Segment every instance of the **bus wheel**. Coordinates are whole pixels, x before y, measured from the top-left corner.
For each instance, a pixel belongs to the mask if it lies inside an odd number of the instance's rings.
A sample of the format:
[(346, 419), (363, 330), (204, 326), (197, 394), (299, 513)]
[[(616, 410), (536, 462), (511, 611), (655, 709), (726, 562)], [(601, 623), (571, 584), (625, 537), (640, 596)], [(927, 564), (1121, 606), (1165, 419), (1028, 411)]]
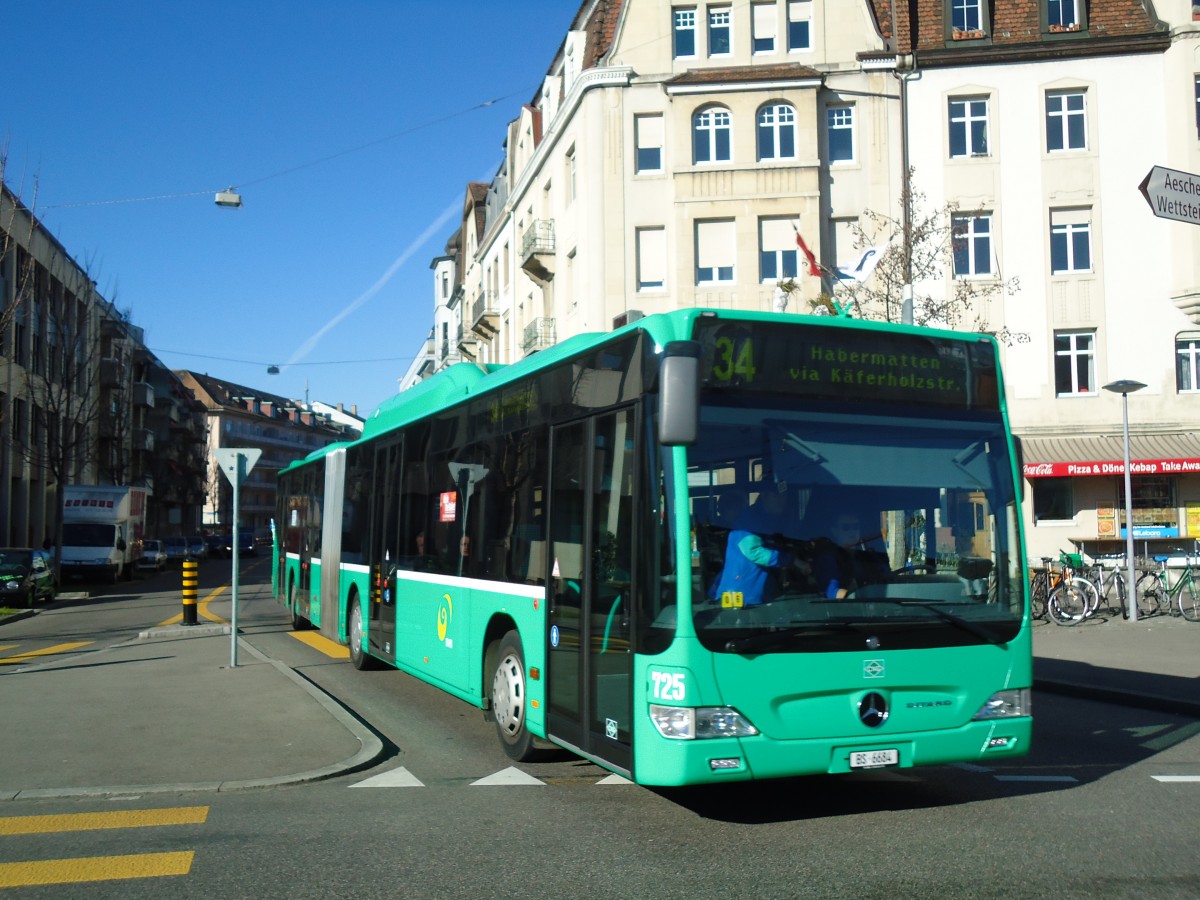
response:
[(377, 662), (363, 648), (364, 634), (362, 624), (362, 616), (360, 606), (355, 597), (350, 606), (347, 634), (351, 661), (355, 668), (359, 670), (366, 670), (375, 668)]
[(294, 579), (289, 579), (289, 607), (291, 614), (291, 627), (293, 631), (302, 631), (311, 628), (311, 624), (309, 620), (300, 615), (298, 611), (295, 582)]
[(522, 645), (519, 634), (515, 631), (509, 631), (501, 640), (492, 684), (491, 703), (499, 737), (507, 755), (517, 761), (531, 761), (539, 755), (534, 748), (534, 739), (527, 727), (526, 716), (526, 679)]

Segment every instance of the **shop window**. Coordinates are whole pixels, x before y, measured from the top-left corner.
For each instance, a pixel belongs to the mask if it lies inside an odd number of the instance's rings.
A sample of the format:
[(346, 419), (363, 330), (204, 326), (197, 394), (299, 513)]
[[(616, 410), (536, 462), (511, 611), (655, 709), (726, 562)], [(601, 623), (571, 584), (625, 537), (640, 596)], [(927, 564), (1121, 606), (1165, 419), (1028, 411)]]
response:
[(1045, 520), (1058, 521), (1072, 520), (1074, 516), (1073, 507), (1072, 478), (1031, 478), (1034, 522)]

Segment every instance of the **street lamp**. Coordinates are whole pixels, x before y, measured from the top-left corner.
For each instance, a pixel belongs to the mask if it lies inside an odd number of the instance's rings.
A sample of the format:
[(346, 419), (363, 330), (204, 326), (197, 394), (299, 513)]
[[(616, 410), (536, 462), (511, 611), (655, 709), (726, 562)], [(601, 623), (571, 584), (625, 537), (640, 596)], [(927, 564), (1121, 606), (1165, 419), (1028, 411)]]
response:
[(1128, 619), (1132, 622), (1137, 622), (1137, 606), (1135, 592), (1134, 563), (1134, 546), (1132, 516), (1131, 468), (1128, 410), (1128, 395), (1147, 386), (1139, 381), (1124, 379), (1104, 385), (1104, 389), (1122, 395), (1123, 415), (1125, 511), (1127, 539), (1126, 544), (1126, 598), (1128, 606)]

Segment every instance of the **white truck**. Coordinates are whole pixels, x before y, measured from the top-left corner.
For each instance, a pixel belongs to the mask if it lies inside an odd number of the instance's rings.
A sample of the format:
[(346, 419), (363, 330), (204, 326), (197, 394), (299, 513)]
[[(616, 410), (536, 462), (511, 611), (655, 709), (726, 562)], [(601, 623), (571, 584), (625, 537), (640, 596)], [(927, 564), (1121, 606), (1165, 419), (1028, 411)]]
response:
[(64, 507), (62, 560), (62, 576), (83, 576), (104, 578), (114, 583), (120, 578), (130, 579), (141, 553), (149, 488), (144, 487), (108, 485), (64, 485)]

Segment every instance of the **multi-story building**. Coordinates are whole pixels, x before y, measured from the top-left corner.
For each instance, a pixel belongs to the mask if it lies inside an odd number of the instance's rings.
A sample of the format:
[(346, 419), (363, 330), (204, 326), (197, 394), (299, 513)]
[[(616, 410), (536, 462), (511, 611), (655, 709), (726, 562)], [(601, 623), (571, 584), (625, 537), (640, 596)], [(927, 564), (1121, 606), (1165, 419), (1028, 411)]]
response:
[[(1200, 376), (1196, 233), (1191, 225), (1156, 219), (1136, 187), (1153, 164), (1200, 173), (1200, 77), (1194, 50), (1200, 23), (1182, 0), (1153, 7), (1135, 0), (928, 0), (899, 6), (890, 0), (754, 0), (750, 3), (590, 0), (582, 5), (538, 91), (503, 135), (506, 158), (490, 185), (468, 184), (461, 222), (434, 263), (435, 325), (428, 354), (406, 374), (406, 385), (460, 359), (505, 364), (581, 331), (605, 331), (628, 316), (684, 306), (810, 311), (811, 300), (840, 288), (807, 272), (800, 238), (828, 273), (852, 260), (865, 233), (882, 220), (912, 222), (917, 197), (944, 218), (944, 266), (907, 280), (918, 296), (951, 297), (966, 283), (1012, 287), (962, 321), (1011, 334), (1005, 353), (1009, 408), (1025, 449), (1030, 556), (1053, 555), (1073, 542), (1095, 553), (1119, 549), (1123, 503), (1121, 397), (1102, 388), (1111, 381), (1134, 378), (1148, 386), (1131, 397), (1134, 523), (1141, 550), (1187, 547), (1200, 535), (1200, 439), (1195, 437)], [(903, 254), (902, 235), (875, 235)]]
[(144, 345), (142, 332), (98, 293), (88, 273), (7, 187), (0, 185), (0, 448), (0, 544), (40, 546), (52, 536), (61, 483), (135, 484), (150, 488), (146, 528), (152, 533), (195, 516), (201, 499), (204, 470), (197, 448), (202, 447), (204, 420), (194, 415), (195, 402)]
[(218, 466), (216, 451), (223, 448), (258, 448), (262, 454), (239, 490), (240, 518), (239, 527), (258, 530), (267, 528), (275, 512), (276, 474), (290, 463), (334, 441), (352, 439), (361, 433), (363, 421), (339, 408), (322, 413), (303, 403), (203, 374), (183, 370), (176, 373), (185, 388), (194, 394), (208, 417), (206, 458), (208, 467), (207, 488), (203, 506), (203, 527), (215, 530), (230, 530), (233, 526), (232, 487)]

